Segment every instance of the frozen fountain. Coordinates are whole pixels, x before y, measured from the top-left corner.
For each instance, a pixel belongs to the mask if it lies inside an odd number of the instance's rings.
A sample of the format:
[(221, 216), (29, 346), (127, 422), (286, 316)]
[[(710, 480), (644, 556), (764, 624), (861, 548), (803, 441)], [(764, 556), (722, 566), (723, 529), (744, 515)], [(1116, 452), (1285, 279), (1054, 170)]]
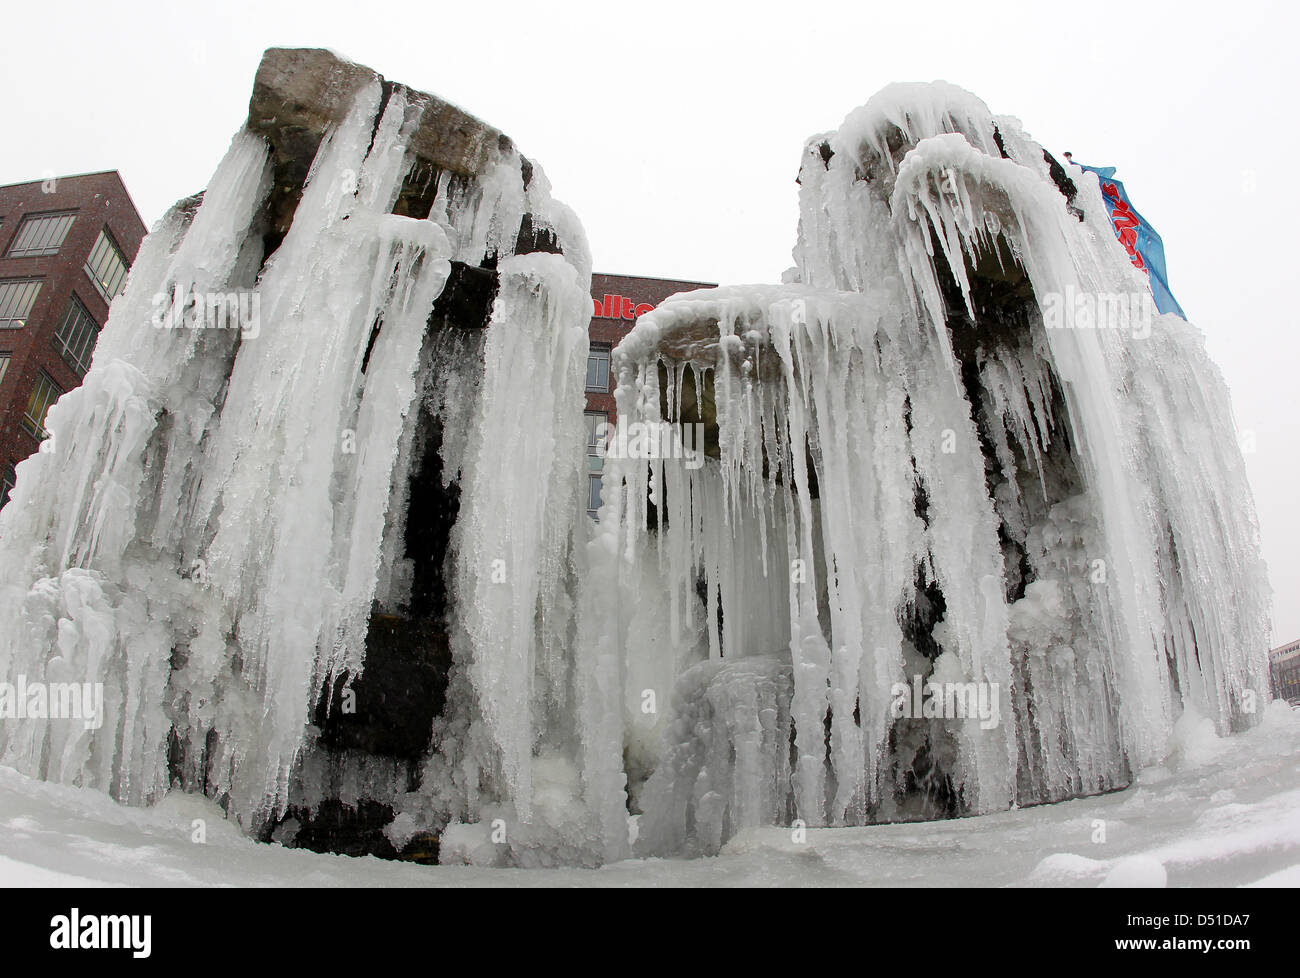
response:
[[(1139, 768), (1160, 759), (1172, 724), (1185, 708), (1212, 718), (1222, 733), (1247, 727), (1266, 698), (1267, 588), (1249, 490), (1224, 384), (1191, 325), (1151, 309), (1146, 282), (1114, 239), (1094, 174), (1064, 169), (1008, 119), (953, 85), (892, 85), (848, 117), (839, 131), (808, 142), (800, 171), (800, 226), (793, 267), (782, 286), (726, 288), (677, 296), (643, 318), (614, 354), (624, 417), (717, 426), (717, 462), (693, 474), (670, 464), (616, 462), (601, 526), (617, 556), (599, 576), (629, 580), (623, 603), (660, 596), (670, 638), (627, 630), (628, 667), (676, 686), (677, 713), (642, 790), (646, 851), (710, 851), (741, 826), (790, 821), (832, 825), (971, 814), (1122, 788)], [(927, 709), (922, 690), (956, 690), (958, 710)]]
[(1249, 726), (1266, 698), (1267, 584), (1226, 389), (1193, 326), (1117, 297), (1146, 296), (1146, 282), (1113, 237), (1094, 174), (1060, 166), (1010, 120), (951, 85), (892, 86), (804, 149), (796, 262), (783, 283), (683, 293), (643, 317), (614, 354), (620, 418), (660, 430), (702, 425), (704, 458), (610, 457), (599, 524), (580, 506), (590, 259), (580, 225), (508, 138), (456, 108), (320, 51), (271, 50), (260, 65), (248, 119), (202, 195), (176, 205), (151, 232), (104, 330), (87, 381), (52, 408), (44, 450), (20, 465), (12, 501), (0, 514), (0, 680), (103, 683), (103, 724), (0, 723), (0, 760), (34, 777), (98, 788), (131, 805), (150, 804), (171, 788), (208, 794), (251, 835), (311, 848), (502, 865), (597, 864), (631, 854), (711, 853), (743, 826), (837, 825), (979, 813), (1116, 789), (1161, 755), (1174, 720), (1191, 709), (1225, 733)]

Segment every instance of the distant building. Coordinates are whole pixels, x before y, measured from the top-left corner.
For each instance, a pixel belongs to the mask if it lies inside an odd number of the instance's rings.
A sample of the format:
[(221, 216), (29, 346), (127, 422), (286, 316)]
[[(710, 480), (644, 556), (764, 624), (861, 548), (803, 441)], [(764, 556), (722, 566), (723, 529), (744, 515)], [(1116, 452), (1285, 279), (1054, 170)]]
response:
[(593, 316), (589, 328), (590, 349), (586, 377), (586, 410), (588, 458), (587, 512), (594, 517), (599, 507), (604, 458), (598, 451), (597, 431), (600, 423), (615, 424), (617, 412), (613, 395), (616, 379), (611, 375), (610, 356), (613, 347), (630, 331), (638, 317), (676, 293), (714, 287), (711, 283), (595, 273), (592, 277)]
[(0, 187), (0, 507), (7, 501), (17, 463), (36, 451), (46, 434), (44, 424), (47, 410), (63, 393), (80, 385), (88, 368), (112, 298), (119, 294), (146, 230), (117, 170), (40, 180)]
[(1275, 699), (1285, 699), (1293, 705), (1300, 705), (1300, 639), (1272, 650), (1269, 655), (1271, 688)]

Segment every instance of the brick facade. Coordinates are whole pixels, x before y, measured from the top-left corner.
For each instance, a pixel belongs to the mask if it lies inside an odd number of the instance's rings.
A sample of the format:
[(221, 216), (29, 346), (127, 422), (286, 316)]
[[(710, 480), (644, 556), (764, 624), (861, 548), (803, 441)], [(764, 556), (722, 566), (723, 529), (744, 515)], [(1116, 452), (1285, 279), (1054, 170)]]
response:
[[(674, 294), (713, 287), (711, 283), (594, 273), (592, 279), (593, 317), (589, 327), (590, 357), (599, 357), (601, 351), (611, 351), (634, 326), (636, 318)], [(586, 412), (603, 412), (610, 424), (616, 423), (617, 414), (613, 392), (617, 380), (611, 374), (604, 390), (586, 390)], [(594, 516), (603, 461), (589, 451), (588, 460), (589, 483), (586, 507)], [(592, 435), (589, 428), (589, 450)]]
[(1300, 705), (1300, 641), (1293, 641), (1270, 652), (1270, 678), (1272, 693), (1274, 698), (1287, 700), (1294, 705)]
[[(66, 393), (81, 384), (81, 375), (67, 362), (55, 344), (55, 335), (74, 295), (101, 330), (107, 318), (108, 304), (83, 267), (105, 228), (129, 263), (133, 261), (147, 230), (117, 171), (106, 171), (0, 187), (0, 282), (35, 278), (42, 284), (22, 328), (0, 328), (0, 356), (9, 356), (0, 385), (0, 479), (8, 469), (37, 450), (40, 441), (21, 423), (34, 387), (43, 372)], [(9, 254), (27, 216), (65, 212), (74, 218), (56, 255), (14, 258)]]
[[(682, 292), (715, 287), (711, 283), (595, 273), (592, 277), (593, 316), (589, 329), (590, 347), (612, 349), (633, 328), (637, 315), (657, 305), (670, 296)], [(608, 412), (610, 424), (616, 420), (616, 410), (612, 391), (616, 381), (611, 377), (608, 392), (587, 392), (587, 410)]]

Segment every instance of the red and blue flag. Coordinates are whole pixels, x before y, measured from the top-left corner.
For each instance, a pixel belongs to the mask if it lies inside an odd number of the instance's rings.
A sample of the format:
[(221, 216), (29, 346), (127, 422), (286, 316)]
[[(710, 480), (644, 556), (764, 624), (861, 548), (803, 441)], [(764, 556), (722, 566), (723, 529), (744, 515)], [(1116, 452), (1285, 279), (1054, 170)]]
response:
[(1078, 164), (1082, 169), (1098, 174), (1100, 186), (1116, 236), (1128, 253), (1133, 264), (1139, 269), (1147, 273), (1155, 305), (1161, 313), (1172, 313), (1186, 319), (1182, 309), (1172, 295), (1168, 285), (1162, 238), (1141, 215), (1133, 208), (1123, 184), (1114, 178), (1116, 167), (1095, 167)]

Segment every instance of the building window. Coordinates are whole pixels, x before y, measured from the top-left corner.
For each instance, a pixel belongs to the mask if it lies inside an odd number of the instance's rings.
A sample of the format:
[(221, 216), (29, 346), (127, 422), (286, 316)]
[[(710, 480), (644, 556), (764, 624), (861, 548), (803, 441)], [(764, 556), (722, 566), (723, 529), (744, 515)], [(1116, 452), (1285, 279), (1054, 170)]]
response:
[(74, 295), (69, 302), (54, 338), (54, 344), (70, 367), (82, 378), (88, 370), (97, 341), (99, 330), (99, 325)]
[(100, 234), (84, 267), (87, 274), (105, 300), (110, 303), (121, 291), (125, 281), (129, 267), (125, 257), (109, 235), (106, 228)]
[(602, 433), (600, 426), (608, 424), (608, 414), (604, 412), (589, 411), (584, 413), (584, 419), (586, 423), (588, 465), (589, 471), (598, 472), (603, 471), (604, 451)]
[(0, 281), (0, 329), (17, 329), (26, 326), (29, 315), (42, 284), (40, 279), (22, 279)]
[(64, 392), (45, 372), (41, 372), (33, 389), (22, 422), (25, 429), (36, 437), (44, 440), (48, 435), (44, 425), (49, 409)]
[(22, 223), (6, 256), (10, 258), (48, 256), (58, 253), (75, 219), (75, 214), (69, 213), (28, 216)]
[(586, 391), (606, 392), (609, 390), (610, 351), (608, 347), (593, 347), (589, 353), (587, 364)]
[(16, 483), (16, 477), (13, 465), (4, 465), (0, 470), (0, 509), (2, 509), (7, 502), (10, 494)]
[(604, 443), (608, 435), (600, 426), (608, 423), (608, 414), (604, 412), (584, 412), (584, 419), (586, 423), (587, 445), (587, 462), (588, 484), (587, 509), (588, 515), (595, 518), (601, 504), (601, 489), (605, 447)]
[(9, 365), (11, 354), (7, 352), (0, 353), (0, 388), (2, 388), (5, 375)]

